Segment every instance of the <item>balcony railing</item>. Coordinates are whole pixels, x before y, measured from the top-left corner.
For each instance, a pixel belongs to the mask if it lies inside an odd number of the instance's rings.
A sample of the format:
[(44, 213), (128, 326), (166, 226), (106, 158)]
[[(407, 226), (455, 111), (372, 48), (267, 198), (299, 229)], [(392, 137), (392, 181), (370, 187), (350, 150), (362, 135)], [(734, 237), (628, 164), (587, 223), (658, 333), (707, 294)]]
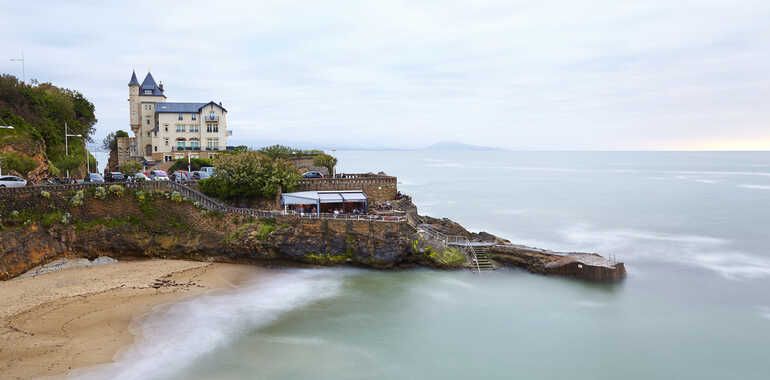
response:
[(210, 116), (205, 116), (205, 121), (217, 121), (217, 123), (220, 119), (220, 117), (215, 115), (216, 116), (208, 115)]

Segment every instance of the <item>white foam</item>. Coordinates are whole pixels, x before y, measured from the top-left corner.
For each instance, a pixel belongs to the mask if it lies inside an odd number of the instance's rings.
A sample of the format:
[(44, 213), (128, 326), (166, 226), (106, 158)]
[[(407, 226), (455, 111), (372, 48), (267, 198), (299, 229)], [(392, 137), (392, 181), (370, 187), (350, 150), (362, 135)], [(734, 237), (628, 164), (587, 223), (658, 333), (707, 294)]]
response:
[(249, 285), (228, 293), (202, 296), (191, 300), (159, 308), (138, 323), (135, 329), (142, 334), (137, 342), (118, 356), (116, 362), (94, 368), (73, 372), (69, 377), (80, 379), (161, 379), (170, 377), (203, 355), (230, 344), (243, 334), (268, 324), (286, 312), (338, 293), (342, 279), (339, 271), (332, 276), (329, 270), (296, 270), (280, 273), (265, 281)]
[(742, 185), (738, 185), (738, 187), (743, 188), (749, 189), (766, 190), (770, 190), (770, 185), (765, 185), (747, 184), (740, 184)]
[(663, 233), (650, 231), (627, 229), (612, 229), (604, 230), (592, 228), (590, 225), (580, 224), (560, 232), (575, 250), (596, 251), (606, 255), (613, 254), (621, 260), (641, 261), (648, 260), (660, 261), (698, 267), (712, 271), (728, 279), (754, 279), (770, 277), (770, 259), (763, 256), (738, 251), (729, 247), (731, 242), (725, 239), (707, 236)]

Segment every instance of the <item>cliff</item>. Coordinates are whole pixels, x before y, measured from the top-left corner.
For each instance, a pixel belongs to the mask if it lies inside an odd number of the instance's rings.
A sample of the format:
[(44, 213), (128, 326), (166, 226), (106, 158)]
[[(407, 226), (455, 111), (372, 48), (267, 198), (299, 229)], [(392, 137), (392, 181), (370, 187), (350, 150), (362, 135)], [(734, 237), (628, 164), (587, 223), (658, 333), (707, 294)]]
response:
[(421, 217), (408, 199), (398, 201), (424, 223), (417, 228), (405, 222), (335, 219), (311, 219), (279, 214), (263, 218), (235, 213), (206, 210), (198, 203), (182, 197), (180, 193), (159, 190), (167, 183), (146, 183), (129, 190), (119, 186), (102, 187), (95, 185), (52, 186), (24, 190), (6, 189), (0, 192), (0, 279), (12, 278), (34, 267), (62, 257), (86, 257), (109, 256), (120, 259), (145, 258), (173, 258), (206, 261), (276, 265), (349, 265), (381, 269), (409, 268), (418, 266), (441, 269), (471, 268), (474, 264), (465, 248), (451, 245), (424, 232), (427, 227), (465, 235), (472, 241), (487, 243), (485, 251), (496, 264), (522, 268), (534, 273), (570, 276), (586, 280), (615, 281), (625, 278), (625, 269), (594, 254), (567, 254), (513, 245), (507, 241), (486, 233), (472, 234), (453, 221)]

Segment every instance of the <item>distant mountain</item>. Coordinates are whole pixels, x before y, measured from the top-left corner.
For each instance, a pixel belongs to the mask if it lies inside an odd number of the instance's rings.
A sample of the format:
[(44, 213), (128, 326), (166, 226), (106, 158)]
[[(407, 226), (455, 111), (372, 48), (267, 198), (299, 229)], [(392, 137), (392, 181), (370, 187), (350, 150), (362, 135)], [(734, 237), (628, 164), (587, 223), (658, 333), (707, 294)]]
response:
[(455, 151), (461, 150), (470, 151), (502, 151), (506, 150), (502, 148), (481, 146), (466, 144), (454, 141), (442, 141), (423, 148), (423, 150), (442, 151), (446, 151), (450, 150)]

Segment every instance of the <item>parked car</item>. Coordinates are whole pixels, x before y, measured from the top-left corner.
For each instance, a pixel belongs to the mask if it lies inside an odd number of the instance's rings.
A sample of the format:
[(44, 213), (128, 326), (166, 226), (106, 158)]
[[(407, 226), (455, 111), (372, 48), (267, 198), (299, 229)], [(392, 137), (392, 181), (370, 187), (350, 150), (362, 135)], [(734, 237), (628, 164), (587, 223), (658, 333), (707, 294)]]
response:
[(85, 182), (96, 183), (104, 183), (105, 181), (103, 177), (100, 174), (96, 173), (89, 173), (84, 177), (83, 181)]
[(207, 172), (203, 171), (195, 171), (193, 172), (192, 173), (192, 179), (195, 180), (199, 180), (209, 178), (212, 176)]
[(27, 185), (27, 181), (22, 178), (15, 176), (0, 176), (0, 187), (23, 187)]
[(151, 180), (148, 176), (143, 173), (139, 172), (141, 173), (137, 173), (133, 176), (133, 180), (137, 182), (143, 181), (147, 181)]
[(191, 176), (189, 172), (180, 170), (173, 173), (171, 179), (176, 182), (187, 181), (191, 180)]
[(200, 171), (206, 172), (209, 176), (213, 176), (214, 175), (215, 167), (202, 167), (201, 166)]
[(156, 181), (169, 181), (169, 178), (166, 172), (162, 170), (151, 170), (149, 174), (150, 179)]
[(125, 181), (125, 177), (122, 173), (118, 172), (108, 172), (105, 177), (105, 180), (109, 182), (118, 182)]
[(309, 171), (301, 175), (305, 178), (324, 178), (323, 174), (317, 171)]

